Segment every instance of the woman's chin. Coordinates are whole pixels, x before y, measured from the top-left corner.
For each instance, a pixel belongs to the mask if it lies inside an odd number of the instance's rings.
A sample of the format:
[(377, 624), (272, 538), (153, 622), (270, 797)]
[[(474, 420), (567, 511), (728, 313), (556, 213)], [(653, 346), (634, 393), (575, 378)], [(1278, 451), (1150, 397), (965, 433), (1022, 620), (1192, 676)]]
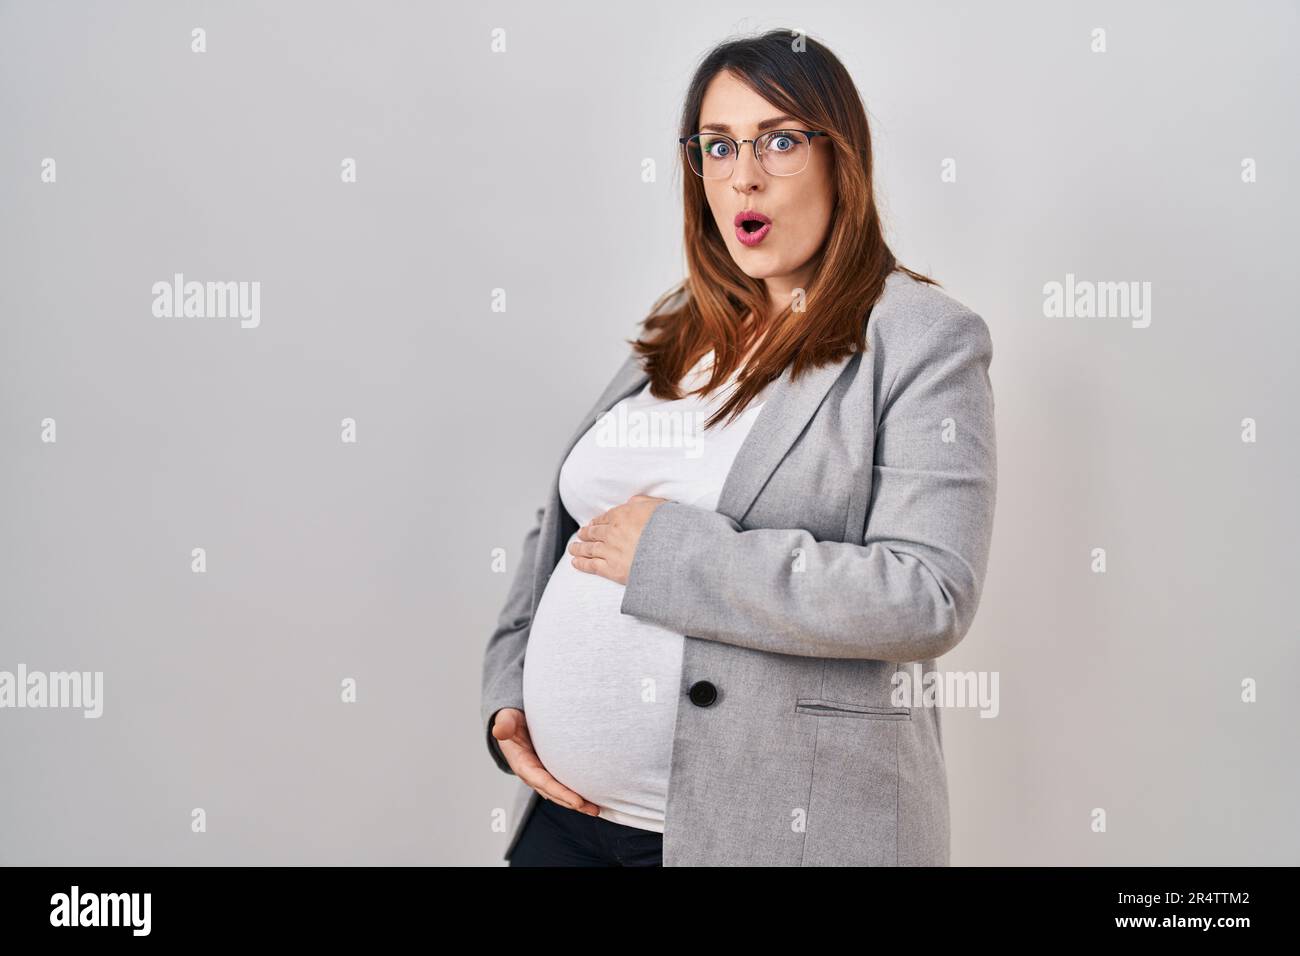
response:
[(737, 266), (749, 277), (756, 280), (765, 280), (782, 274), (780, 263), (773, 256), (766, 254), (763, 250), (742, 248), (733, 258)]

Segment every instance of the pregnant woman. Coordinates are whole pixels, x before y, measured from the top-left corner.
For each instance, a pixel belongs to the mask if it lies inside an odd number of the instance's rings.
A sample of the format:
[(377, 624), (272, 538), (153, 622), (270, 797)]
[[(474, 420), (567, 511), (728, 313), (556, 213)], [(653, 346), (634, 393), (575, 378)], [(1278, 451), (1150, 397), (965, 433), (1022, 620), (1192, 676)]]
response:
[(481, 703), (489, 750), (499, 768), (520, 778), (506, 855), (512, 865), (946, 865), (949, 860), (948, 800), (939, 713), (901, 679), (925, 673), (966, 635), (980, 601), (997, 493), (991, 335), (981, 317), (896, 261), (886, 244), (874, 197), (870, 136), (863, 104), (839, 59), (810, 37), (775, 31), (715, 47), (696, 70), (682, 114), (687, 277), (654, 305), (627, 359), (566, 444), (485, 654)]

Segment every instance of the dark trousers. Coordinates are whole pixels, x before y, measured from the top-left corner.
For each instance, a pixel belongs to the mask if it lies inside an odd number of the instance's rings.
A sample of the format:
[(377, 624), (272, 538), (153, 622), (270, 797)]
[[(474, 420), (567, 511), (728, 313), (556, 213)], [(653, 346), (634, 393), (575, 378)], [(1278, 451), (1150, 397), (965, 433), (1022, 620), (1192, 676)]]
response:
[(509, 866), (662, 866), (662, 833), (620, 824), (574, 810), (542, 798), (532, 813), (511, 854)]

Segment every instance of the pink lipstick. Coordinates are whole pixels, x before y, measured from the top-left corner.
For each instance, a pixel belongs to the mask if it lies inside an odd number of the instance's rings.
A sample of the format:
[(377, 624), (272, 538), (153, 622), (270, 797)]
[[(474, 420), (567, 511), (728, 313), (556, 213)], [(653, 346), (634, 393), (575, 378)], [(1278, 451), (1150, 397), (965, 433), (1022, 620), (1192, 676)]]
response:
[(762, 242), (771, 229), (771, 219), (764, 214), (751, 210), (746, 210), (736, 214), (734, 221), (737, 240), (747, 246), (755, 246)]

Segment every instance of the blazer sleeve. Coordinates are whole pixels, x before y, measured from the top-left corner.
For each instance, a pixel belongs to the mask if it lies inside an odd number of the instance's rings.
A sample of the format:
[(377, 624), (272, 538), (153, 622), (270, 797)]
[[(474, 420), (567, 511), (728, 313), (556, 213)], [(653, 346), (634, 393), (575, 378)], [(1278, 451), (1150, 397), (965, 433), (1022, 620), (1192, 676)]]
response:
[(988, 371), (993, 355), (986, 321), (971, 310), (939, 318), (924, 331), (884, 396), (874, 455), (872, 497), (861, 542), (818, 541), (805, 529), (743, 529), (727, 515), (678, 502), (661, 503), (644, 527), (630, 567), (621, 610), (682, 634), (769, 652), (809, 657), (921, 661), (937, 658), (957, 645), (970, 627), (979, 602), (989, 554), (996, 495), (995, 405)]
[(526, 644), (531, 626), (532, 585), (536, 560), (536, 548), (545, 509), (538, 508), (534, 526), (525, 536), (513, 580), (493, 633), (487, 643), (483, 661), (481, 692), (481, 718), (485, 726), (488, 751), (500, 769), (507, 773), (514, 774), (491, 731), (496, 712), (506, 706), (523, 710), (523, 663)]

